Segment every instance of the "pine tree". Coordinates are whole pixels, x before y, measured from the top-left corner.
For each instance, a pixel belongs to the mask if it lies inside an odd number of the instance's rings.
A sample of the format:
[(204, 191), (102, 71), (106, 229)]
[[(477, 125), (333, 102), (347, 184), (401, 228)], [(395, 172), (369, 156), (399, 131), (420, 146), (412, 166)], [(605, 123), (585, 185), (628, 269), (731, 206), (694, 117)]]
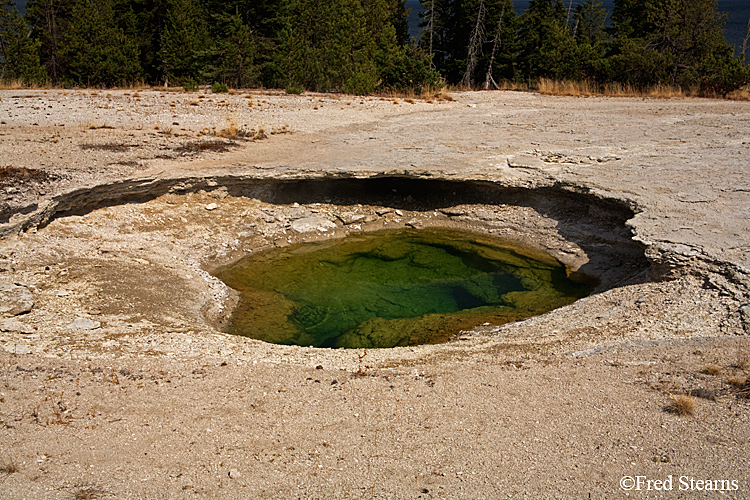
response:
[(32, 38), (40, 43), (40, 59), (46, 70), (48, 76), (53, 84), (59, 84), (64, 72), (65, 61), (60, 52), (63, 42), (63, 37), (71, 18), (71, 10), (74, 0), (31, 0), (27, 3), (26, 18), (32, 28)]
[(111, 86), (132, 83), (141, 77), (138, 49), (134, 41), (127, 38), (125, 34), (116, 24), (111, 0), (77, 0), (71, 11), (72, 18), (64, 35), (60, 53), (66, 62), (63, 80), (73, 84), (90, 86), (95, 85)]
[(162, 75), (165, 86), (172, 84), (192, 87), (205, 80), (205, 70), (207, 57), (211, 44), (206, 22), (206, 16), (196, 0), (168, 0), (164, 26), (161, 36), (160, 50)]
[(425, 49), (432, 62), (431, 63), (442, 75), (448, 77), (449, 81), (456, 81), (447, 75), (447, 68), (449, 61), (453, 58), (456, 45), (452, 43), (456, 32), (450, 20), (456, 18), (456, 11), (458, 0), (420, 0), (421, 4), (425, 10), (421, 15), (423, 20), (420, 26), (424, 28), (419, 42), (421, 47)]
[(612, 51), (607, 59), (609, 79), (632, 83), (640, 87), (661, 83), (699, 89), (705, 92), (725, 93), (747, 83), (750, 78), (749, 69), (733, 56), (733, 48), (726, 42), (723, 29), (725, 18), (717, 11), (717, 0), (618, 0), (615, 5)]
[(163, 0), (113, 0), (113, 7), (116, 14), (116, 20), (118, 25), (123, 31), (126, 37), (137, 45), (139, 57), (139, 62), (143, 76), (148, 83), (153, 84), (163, 83), (162, 37), (166, 23), (166, 15), (165, 4)]
[(211, 51), (210, 58), (212, 69), (212, 77), (216, 80), (236, 88), (249, 87), (256, 81), (257, 71), (254, 65), (255, 54), (256, 50), (254, 45), (251, 31), (244, 22), (238, 11), (231, 15), (223, 14), (214, 14), (214, 24), (217, 28), (214, 38), (215, 42)]
[(602, 81), (603, 77), (602, 70), (607, 47), (607, 34), (605, 24), (607, 13), (601, 1), (595, 0), (587, 0), (582, 4), (577, 6), (574, 12), (572, 29), (573, 37), (576, 43), (576, 49), (578, 64), (578, 73), (576, 77), (580, 79)]
[(0, 0), (0, 80), (19, 80), (26, 83), (37, 83), (43, 81), (46, 77), (44, 69), (40, 63), (39, 52), (41, 45), (38, 41), (32, 40), (29, 35), (29, 27), (24, 19), (10, 0)]
[(606, 39), (606, 31), (605, 22), (607, 17), (607, 13), (603, 6), (602, 2), (598, 0), (586, 0), (581, 4), (576, 6), (573, 17), (573, 35), (577, 42), (591, 45), (602, 44)]
[(351, 93), (370, 93), (377, 87), (378, 78), (375, 56), (378, 40), (371, 34), (375, 26), (389, 24), (376, 17), (367, 17), (366, 12), (358, 0), (337, 0), (330, 2), (319, 2), (312, 0), (286, 0), (284, 7), (282, 25), (275, 64), (283, 86), (303, 88), (316, 91), (341, 90)]
[(560, 79), (575, 78), (578, 73), (575, 45), (568, 22), (567, 9), (561, 0), (531, 0), (529, 7), (520, 18), (519, 39), (519, 64), (526, 78), (531, 79), (542, 77)]
[(398, 43), (398, 38), (395, 27), (388, 25), (381, 33), (375, 58), (379, 81), (378, 88), (382, 90), (399, 91), (412, 91), (416, 93), (420, 93), (429, 89), (438, 89), (441, 85), (440, 76), (431, 66), (431, 58), (420, 48), (413, 45), (405, 46)]

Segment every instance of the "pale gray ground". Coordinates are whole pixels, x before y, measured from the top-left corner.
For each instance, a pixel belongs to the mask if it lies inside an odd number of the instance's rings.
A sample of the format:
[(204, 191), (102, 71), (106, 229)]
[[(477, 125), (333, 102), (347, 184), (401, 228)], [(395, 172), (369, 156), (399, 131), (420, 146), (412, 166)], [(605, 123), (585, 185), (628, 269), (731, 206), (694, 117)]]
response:
[[(174, 498), (585, 498), (625, 498), (621, 477), (673, 478), (673, 491), (629, 492), (629, 498), (750, 497), (750, 400), (736, 393), (749, 373), (750, 285), (750, 102), (547, 97), (526, 93), (454, 93), (454, 101), (388, 100), (330, 95), (290, 96), (268, 93), (219, 96), (150, 91), (0, 91), (0, 166), (44, 169), (53, 179), (3, 186), (0, 250), (0, 341), (0, 465), (9, 472), (0, 484), (1, 498)], [(632, 274), (612, 276), (606, 290), (557, 311), (513, 325), (485, 325), (446, 344), (364, 352), (277, 346), (225, 335), (217, 329), (231, 304), (232, 293), (205, 271), (259, 249), (375, 228), (460, 226), (532, 244), (554, 255), (574, 269), (622, 263)], [(561, 201), (535, 194), (531, 204), (467, 202), (469, 187), (460, 183), (450, 204), (429, 205), (431, 184), (417, 183), (397, 203), (340, 205), (305, 184), (310, 179), (377, 178), (485, 181), (531, 193), (563, 193)], [(617, 200), (637, 213), (625, 226), (599, 226), (610, 219), (598, 198)], [(666, 412), (671, 393), (699, 395), (693, 418)], [(681, 491), (680, 477), (719, 481), (729, 492)], [(231, 127), (268, 134), (265, 140), (225, 139), (211, 134)], [(274, 192), (294, 181), (299, 202), (273, 203)], [(634, 247), (642, 249), (652, 264), (650, 271), (631, 260)], [(106, 205), (108, 198), (139, 203)]]

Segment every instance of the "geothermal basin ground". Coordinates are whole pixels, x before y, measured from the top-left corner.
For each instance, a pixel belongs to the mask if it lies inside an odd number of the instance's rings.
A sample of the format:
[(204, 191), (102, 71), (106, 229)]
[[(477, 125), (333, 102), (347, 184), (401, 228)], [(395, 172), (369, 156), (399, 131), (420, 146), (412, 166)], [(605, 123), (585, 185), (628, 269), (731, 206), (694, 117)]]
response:
[[(432, 100), (253, 91), (224, 94), (147, 90), (2, 90), (0, 101), (0, 498), (685, 498), (750, 497), (750, 294), (750, 103), (702, 99), (574, 98), (512, 92), (462, 92)], [(504, 325), (484, 323), (439, 344), (379, 349), (328, 349), (270, 344), (224, 332), (239, 296), (212, 273), (248, 255), (311, 241), (325, 241), (382, 229), (419, 230), (432, 228), (455, 230), (517, 242), (555, 258), (570, 271), (598, 277), (594, 294), (543, 315)]]

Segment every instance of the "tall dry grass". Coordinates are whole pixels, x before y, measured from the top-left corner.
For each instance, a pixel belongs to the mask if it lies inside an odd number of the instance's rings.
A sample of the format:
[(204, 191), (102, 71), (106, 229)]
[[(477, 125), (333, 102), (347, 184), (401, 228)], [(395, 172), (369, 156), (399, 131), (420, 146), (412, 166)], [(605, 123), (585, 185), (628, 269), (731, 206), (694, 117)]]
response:
[(575, 81), (569, 80), (556, 80), (541, 78), (538, 84), (538, 92), (542, 94), (551, 95), (576, 96), (590, 96), (599, 93), (599, 89), (588, 82), (584, 80)]
[(733, 91), (729, 93), (724, 97), (731, 100), (746, 101), (750, 101), (750, 86), (748, 86), (743, 88)]
[[(601, 85), (585, 81), (556, 80), (543, 78), (537, 83), (536, 89), (539, 93), (549, 95), (574, 96), (587, 96), (596, 95), (612, 97), (629, 97), (663, 99), (676, 99), (697, 97), (736, 100), (750, 100), (750, 85), (724, 95), (702, 91), (697, 87), (686, 89), (678, 86), (663, 84), (658, 84), (645, 88), (640, 88), (628, 83), (611, 82)], [(506, 90), (516, 90), (514, 87)]]
[(32, 90), (47, 89), (51, 89), (53, 88), (52, 84), (48, 81), (43, 83), (37, 82), (27, 82), (23, 80), (19, 79), (0, 79), (0, 90), (13, 90), (28, 89)]
[[(702, 97), (743, 101), (750, 101), (750, 85), (723, 95), (702, 92), (697, 88), (684, 89), (679, 86), (659, 84), (646, 88), (640, 88), (627, 83), (614, 82), (602, 84), (593, 83), (585, 80), (559, 80), (542, 78), (535, 82), (521, 82), (509, 80), (499, 80), (497, 90), (505, 91), (519, 91), (523, 92), (535, 90), (542, 94), (564, 96), (590, 96), (629, 97), (663, 99), (676, 99), (694, 97)], [(483, 83), (472, 86), (452, 85), (443, 85), (423, 88), (418, 91), (414, 88), (398, 91), (386, 91), (375, 93), (376, 97), (425, 100), (429, 102), (436, 101), (453, 101), (452, 92), (479, 90), (486, 90)], [(29, 82), (18, 79), (2, 79), (0, 83), (0, 90), (39, 90), (62, 89), (63, 87), (53, 85), (50, 81), (42, 82)], [(131, 91), (148, 90), (183, 93), (187, 91), (182, 87), (151, 86), (141, 80), (129, 84), (111, 88), (114, 90), (127, 90)], [(235, 94), (241, 90), (231, 88), (230, 93)], [(90, 89), (95, 90), (100, 88), (92, 87)]]
[(456, 90), (445, 85), (441, 85), (436, 87), (428, 86), (423, 87), (418, 90), (412, 87), (412, 88), (400, 90), (386, 90), (374, 93), (375, 96), (390, 99), (419, 99), (423, 100), (452, 101), (451, 90)]

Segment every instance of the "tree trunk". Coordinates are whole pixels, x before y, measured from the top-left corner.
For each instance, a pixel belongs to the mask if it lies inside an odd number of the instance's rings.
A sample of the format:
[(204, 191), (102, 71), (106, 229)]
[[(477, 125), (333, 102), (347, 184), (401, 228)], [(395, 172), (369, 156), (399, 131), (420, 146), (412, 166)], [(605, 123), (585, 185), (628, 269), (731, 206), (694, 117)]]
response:
[(470, 39), (468, 49), (466, 70), (461, 82), (461, 85), (466, 86), (470, 86), (472, 82), (472, 74), (476, 65), (477, 49), (481, 44), (483, 40), (483, 34), (484, 0), (480, 0), (476, 23)]
[(497, 51), (499, 45), (502, 25), (503, 17), (504, 19), (505, 6), (503, 6), (500, 17), (498, 21), (496, 32), (493, 42), (493, 47), (488, 67), (485, 78), (484, 89), (488, 90), (491, 83), (496, 89), (500, 89), (493, 77), (492, 73), (495, 55)]

